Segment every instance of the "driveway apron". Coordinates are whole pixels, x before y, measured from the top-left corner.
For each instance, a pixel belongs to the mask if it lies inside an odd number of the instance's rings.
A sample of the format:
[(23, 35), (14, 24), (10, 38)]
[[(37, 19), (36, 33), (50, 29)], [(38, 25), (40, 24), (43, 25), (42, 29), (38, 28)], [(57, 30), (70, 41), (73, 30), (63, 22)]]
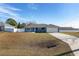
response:
[(75, 52), (73, 52), (75, 56), (79, 56), (79, 38), (74, 36), (69, 35), (61, 33), (48, 33), (51, 35), (67, 43), (68, 45), (69, 43), (69, 45), (72, 50), (73, 51)]

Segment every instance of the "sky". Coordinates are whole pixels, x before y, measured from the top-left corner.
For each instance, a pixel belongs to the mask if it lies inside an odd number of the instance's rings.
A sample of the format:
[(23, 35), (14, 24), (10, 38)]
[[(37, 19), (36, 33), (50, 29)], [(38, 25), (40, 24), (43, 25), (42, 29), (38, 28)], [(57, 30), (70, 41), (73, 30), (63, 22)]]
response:
[(25, 23), (30, 21), (38, 23), (51, 24), (57, 25), (60, 26), (72, 27), (79, 28), (79, 4), (77, 3), (69, 3), (71, 4), (67, 3), (0, 3), (0, 21), (1, 21), (5, 22), (8, 18), (12, 18), (16, 20), (18, 22), (25, 22)]

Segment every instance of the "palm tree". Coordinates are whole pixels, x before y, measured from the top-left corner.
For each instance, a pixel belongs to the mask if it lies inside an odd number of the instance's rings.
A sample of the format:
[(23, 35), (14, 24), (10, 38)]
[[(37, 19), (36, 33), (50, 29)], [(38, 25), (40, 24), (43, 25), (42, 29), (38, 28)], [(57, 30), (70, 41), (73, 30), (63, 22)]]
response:
[(10, 18), (8, 18), (6, 22), (6, 23), (11, 25), (15, 27), (16, 28), (23, 28), (22, 24), (19, 23), (21, 22), (18, 23), (14, 20), (16, 19)]

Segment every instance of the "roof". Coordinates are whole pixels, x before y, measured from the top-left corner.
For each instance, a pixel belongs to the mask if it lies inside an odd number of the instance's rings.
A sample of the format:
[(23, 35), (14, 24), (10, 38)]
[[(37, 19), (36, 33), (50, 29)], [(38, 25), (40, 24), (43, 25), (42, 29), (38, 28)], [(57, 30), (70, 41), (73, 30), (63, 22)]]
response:
[(71, 27), (59, 27), (60, 30), (79, 30), (79, 29)]
[(50, 25), (47, 25), (47, 27), (51, 27), (49, 28), (56, 27), (56, 28), (60, 27), (52, 24), (48, 24)]
[(25, 26), (27, 27), (46, 27), (46, 24), (29, 24), (27, 25)]
[(29, 24), (25, 26), (26, 28), (37, 27), (58, 27), (58, 26), (50, 24), (49, 25), (45, 24)]

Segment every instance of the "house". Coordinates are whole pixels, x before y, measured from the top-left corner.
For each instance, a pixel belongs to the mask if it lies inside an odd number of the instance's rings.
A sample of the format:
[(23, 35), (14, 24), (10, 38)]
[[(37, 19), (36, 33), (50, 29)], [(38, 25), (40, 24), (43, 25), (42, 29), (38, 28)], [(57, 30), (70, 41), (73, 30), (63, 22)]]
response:
[(55, 32), (79, 32), (79, 29), (78, 28), (66, 27), (60, 27), (52, 24), (46, 25), (48, 24), (29, 24), (25, 26), (25, 32), (46, 32), (50, 33)]
[(8, 24), (5, 24), (4, 26), (4, 30), (7, 32), (15, 32), (16, 31), (15, 27)]
[(68, 27), (59, 27), (59, 32), (79, 32), (79, 29), (78, 28)]
[(8, 24), (5, 24), (4, 26), (4, 30), (7, 32), (25, 32), (25, 29), (22, 28), (22, 29), (15, 28), (15, 27)]
[(58, 32), (58, 26), (50, 24), (51, 25), (43, 24), (29, 24), (25, 26), (25, 32)]
[(0, 31), (4, 31), (4, 23), (2, 22), (0, 22)]

